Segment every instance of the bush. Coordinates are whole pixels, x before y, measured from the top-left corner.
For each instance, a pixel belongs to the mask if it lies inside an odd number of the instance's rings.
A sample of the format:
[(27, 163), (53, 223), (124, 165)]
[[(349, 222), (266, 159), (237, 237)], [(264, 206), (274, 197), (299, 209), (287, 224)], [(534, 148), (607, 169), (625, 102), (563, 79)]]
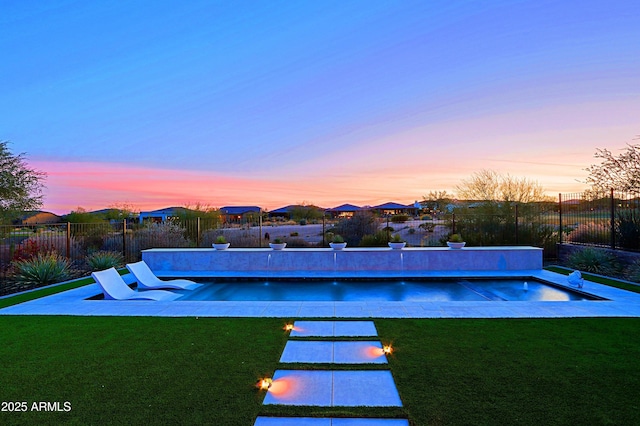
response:
[(640, 210), (623, 210), (617, 212), (614, 223), (616, 234), (617, 244), (622, 248), (636, 250), (640, 249)]
[(382, 231), (379, 231), (374, 234), (365, 235), (361, 240), (359, 245), (362, 247), (384, 247), (388, 246), (387, 241), (388, 243), (388, 237), (386, 232)]
[(87, 256), (86, 261), (88, 266), (91, 271), (108, 269), (112, 267), (116, 268), (120, 267), (124, 265), (124, 259), (121, 253), (111, 251), (97, 251)]
[(409, 220), (409, 216), (406, 214), (396, 214), (398, 215), (393, 215), (391, 218), (391, 222), (396, 223), (404, 223), (408, 221)]
[(288, 248), (306, 248), (311, 247), (309, 243), (303, 239), (299, 238), (290, 238), (292, 239), (287, 239), (286, 243)]
[(418, 227), (425, 230), (425, 232), (433, 232), (435, 229), (435, 224), (433, 223), (428, 223), (427, 222), (420, 224)]
[(626, 278), (631, 281), (640, 283), (640, 260), (635, 260), (629, 267), (627, 271)]
[(615, 256), (604, 250), (600, 250), (592, 248), (588, 248), (574, 252), (567, 259), (567, 266), (571, 268), (586, 272), (609, 276), (616, 276), (620, 271), (620, 266)]
[(611, 233), (610, 227), (601, 223), (592, 222), (588, 223), (580, 224), (567, 236), (567, 241), (576, 243), (589, 244), (608, 245), (610, 242), (610, 237)]
[(295, 237), (299, 236), (299, 233), (297, 232), (290, 232), (290, 237)]
[(39, 286), (64, 281), (70, 278), (72, 274), (71, 268), (68, 260), (55, 252), (49, 252), (47, 253), (40, 253), (28, 260), (22, 260), (14, 262), (14, 278), (19, 282), (23, 284)]
[(378, 219), (369, 211), (358, 211), (350, 218), (341, 219), (331, 230), (334, 234), (340, 234), (348, 244), (350, 246), (358, 246), (365, 235), (372, 235), (377, 232), (379, 225)]
[(640, 283), (640, 260), (635, 260), (629, 267), (627, 273), (626, 278), (631, 281)]
[(152, 223), (139, 230), (134, 233), (134, 238), (136, 241), (136, 247), (141, 250), (152, 248), (173, 248), (188, 247), (191, 245), (189, 240), (185, 236), (185, 229), (178, 225), (170, 222)]

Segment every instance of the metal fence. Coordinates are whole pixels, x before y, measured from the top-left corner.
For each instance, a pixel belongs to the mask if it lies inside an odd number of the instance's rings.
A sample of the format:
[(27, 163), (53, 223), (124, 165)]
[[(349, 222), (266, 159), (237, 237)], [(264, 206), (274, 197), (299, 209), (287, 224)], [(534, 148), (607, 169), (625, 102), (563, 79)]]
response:
[[(414, 246), (442, 246), (450, 233), (461, 233), (468, 246), (527, 245), (543, 247), (545, 259), (556, 259), (558, 243), (602, 246), (615, 249), (640, 251), (640, 198), (611, 191), (607, 194), (582, 193), (572, 194), (560, 194), (557, 202), (519, 204), (494, 202), (469, 204), (455, 208), (451, 213), (437, 215), (422, 228), (418, 224), (394, 226)], [(90, 271), (86, 261), (88, 255), (97, 251), (111, 251), (121, 253), (126, 263), (140, 260), (143, 249), (168, 247), (209, 247), (221, 234), (235, 247), (267, 247), (266, 233), (273, 237), (280, 236), (286, 227), (262, 226), (262, 222), (233, 224), (223, 228), (217, 220), (194, 219), (158, 223), (126, 222), (79, 224), (69, 223), (40, 225), (0, 226), (0, 294), (10, 292), (15, 262), (21, 259), (27, 259), (39, 253), (55, 251), (70, 261), (77, 276), (87, 275)], [(322, 229), (312, 238), (287, 231), (286, 236), (290, 247), (326, 246), (324, 220)], [(381, 228), (386, 220), (380, 219)]]
[(568, 194), (560, 194), (558, 203), (559, 209), (560, 242), (567, 243), (605, 247), (616, 250), (640, 251), (640, 196), (627, 193), (616, 192), (612, 190), (607, 193), (595, 193), (591, 192)]

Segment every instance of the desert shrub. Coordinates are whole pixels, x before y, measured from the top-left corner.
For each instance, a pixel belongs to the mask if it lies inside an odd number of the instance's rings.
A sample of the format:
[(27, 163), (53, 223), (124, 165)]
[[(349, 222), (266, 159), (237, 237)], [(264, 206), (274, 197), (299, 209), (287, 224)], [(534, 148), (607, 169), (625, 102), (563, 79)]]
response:
[(391, 233), (395, 232), (395, 229), (393, 227), (389, 226), (386, 226), (380, 230), (387, 233)]
[(387, 232), (381, 231), (376, 232), (376, 233), (363, 236), (361, 240), (359, 245), (362, 247), (387, 247), (388, 237)]
[(142, 229), (135, 231), (133, 239), (136, 241), (136, 247), (140, 250), (151, 248), (171, 248), (188, 247), (192, 244), (185, 236), (185, 229), (178, 225), (171, 222), (165, 222), (163, 223), (152, 223), (148, 224)]
[(415, 234), (416, 231), (415, 228), (409, 228), (407, 232), (410, 234)]
[(409, 220), (409, 216), (406, 214), (396, 214), (398, 215), (393, 215), (390, 220), (394, 223), (404, 223), (408, 221)]
[(587, 244), (593, 244), (606, 245), (610, 243), (610, 227), (602, 223), (590, 222), (591, 223), (578, 224), (573, 231), (568, 234), (567, 239), (568, 242)]
[(614, 222), (617, 244), (622, 248), (635, 250), (640, 249), (640, 210), (623, 210), (617, 212)]
[(629, 265), (628, 270), (627, 268), (626, 278), (631, 281), (640, 283), (640, 260), (635, 261)]
[(299, 236), (299, 233), (297, 232), (290, 232), (290, 237), (295, 237)]
[(109, 223), (75, 223), (71, 225), (71, 231), (72, 235), (80, 244), (83, 250), (88, 251), (100, 250), (103, 247), (104, 239), (114, 230)]
[(600, 250), (593, 248), (586, 248), (582, 250), (576, 251), (569, 256), (566, 263), (568, 267), (582, 271), (603, 275), (612, 276), (616, 276), (620, 271), (620, 265), (614, 255), (604, 250)]
[(32, 238), (28, 238), (21, 243), (16, 246), (13, 255), (12, 259), (15, 261), (22, 260), (28, 260), (36, 256), (38, 253), (52, 251), (53, 249), (50, 245), (41, 243), (36, 239)]
[(224, 231), (216, 229), (209, 229), (204, 231), (203, 231), (201, 235), (200, 242), (201, 247), (211, 247), (213, 243), (217, 243), (218, 238), (222, 237), (228, 242), (227, 234), (225, 235)]
[(419, 225), (419, 228), (425, 230), (425, 232), (433, 232), (435, 228), (435, 224), (434, 223), (426, 222)]
[(68, 279), (73, 275), (69, 261), (55, 252), (49, 252), (47, 253), (39, 253), (27, 260), (20, 260), (13, 263), (14, 279), (20, 283), (29, 285), (38, 286), (60, 282)]
[(305, 219), (301, 219), (299, 222), (300, 225), (303, 226), (307, 225), (307, 220)]
[(260, 243), (260, 239), (258, 234), (254, 231), (252, 232), (248, 230), (244, 230), (240, 231), (225, 233), (225, 237), (230, 244), (234, 247), (243, 247), (248, 248), (255, 247), (259, 247)]
[(308, 242), (301, 238), (290, 238), (292, 239), (287, 239), (286, 243), (288, 248), (307, 248), (311, 246)]
[[(67, 239), (65, 234), (59, 234), (40, 234), (29, 237), (16, 246), (14, 253), (14, 260), (25, 260), (33, 258), (39, 253), (43, 253), (56, 252), (62, 255), (66, 254), (67, 248)], [(70, 246), (70, 256), (77, 257), (83, 252), (82, 247), (75, 237), (71, 236), (69, 240)]]
[(117, 268), (124, 265), (124, 259), (121, 253), (112, 251), (97, 251), (87, 256), (86, 262), (90, 270), (94, 271), (107, 269), (113, 267)]
[(373, 235), (377, 232), (379, 225), (378, 219), (370, 211), (358, 211), (350, 218), (346, 218), (339, 220), (331, 231), (335, 234), (340, 234), (348, 244), (350, 246), (358, 246), (365, 235)]

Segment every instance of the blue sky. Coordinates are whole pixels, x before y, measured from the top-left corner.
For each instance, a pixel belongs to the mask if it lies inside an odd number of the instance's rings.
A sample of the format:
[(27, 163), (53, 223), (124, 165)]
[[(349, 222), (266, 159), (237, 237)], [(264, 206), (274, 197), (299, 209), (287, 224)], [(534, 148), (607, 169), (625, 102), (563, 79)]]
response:
[(48, 174), (44, 209), (63, 213), (79, 206), (92, 210), (123, 202), (146, 209), (200, 202), (208, 205), (255, 204), (270, 208), (303, 201), (330, 207), (347, 202), (362, 205), (390, 201), (411, 202), (436, 189), (455, 193), (455, 186), (476, 171), (486, 168), (539, 181), (552, 194), (579, 190), (596, 148), (622, 149), (640, 133), (640, 1), (496, 1), (492, 2), (420, 1), (188, 1), (0, 1), (0, 51), (4, 52), (0, 75), (0, 139), (11, 141), (13, 151), (26, 152), (29, 162)]

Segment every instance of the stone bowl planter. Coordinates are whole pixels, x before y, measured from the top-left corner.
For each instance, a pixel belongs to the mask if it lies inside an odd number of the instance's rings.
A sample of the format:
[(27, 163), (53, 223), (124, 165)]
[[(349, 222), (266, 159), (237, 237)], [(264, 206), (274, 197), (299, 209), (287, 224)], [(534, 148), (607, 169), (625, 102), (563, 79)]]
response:
[(217, 250), (225, 250), (229, 248), (230, 244), (231, 243), (213, 243), (212, 246)]
[(406, 246), (406, 242), (388, 242), (389, 247), (392, 249), (397, 250), (402, 249)]
[(347, 243), (345, 242), (341, 243), (337, 243), (331, 242), (329, 244), (332, 249), (335, 250), (342, 250), (346, 247)]
[(286, 243), (269, 243), (269, 246), (274, 250), (282, 250), (286, 247)]
[(466, 243), (467, 242), (447, 242), (447, 245), (452, 249), (460, 249), (464, 247)]

